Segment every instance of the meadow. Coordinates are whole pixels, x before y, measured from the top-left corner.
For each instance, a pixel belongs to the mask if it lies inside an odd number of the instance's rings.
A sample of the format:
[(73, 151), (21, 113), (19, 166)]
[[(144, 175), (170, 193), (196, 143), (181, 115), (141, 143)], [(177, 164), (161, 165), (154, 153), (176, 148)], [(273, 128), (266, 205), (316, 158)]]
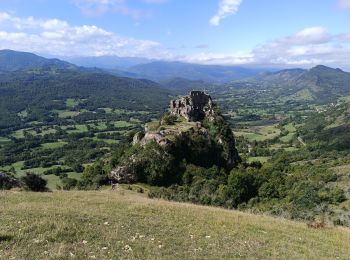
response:
[(350, 254), (350, 229), (330, 226), (320, 229), (310, 229), (303, 223), (218, 208), (148, 199), (146, 195), (119, 187), (117, 191), (106, 190), (98, 191), (83, 191), (32, 193), (11, 191), (0, 193), (1, 224), (0, 229), (0, 259), (205, 259), (309, 259), (347, 259)]

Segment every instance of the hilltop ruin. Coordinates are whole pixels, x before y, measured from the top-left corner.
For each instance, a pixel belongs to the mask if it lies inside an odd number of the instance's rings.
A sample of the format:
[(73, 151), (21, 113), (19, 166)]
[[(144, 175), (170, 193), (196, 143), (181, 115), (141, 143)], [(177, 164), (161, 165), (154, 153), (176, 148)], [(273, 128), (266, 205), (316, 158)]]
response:
[(175, 100), (171, 100), (170, 105), (170, 112), (174, 115), (182, 116), (188, 120), (186, 121), (192, 122), (201, 121), (205, 118), (212, 120), (214, 115), (213, 104), (211, 96), (202, 91), (191, 91), (189, 95), (180, 98)]

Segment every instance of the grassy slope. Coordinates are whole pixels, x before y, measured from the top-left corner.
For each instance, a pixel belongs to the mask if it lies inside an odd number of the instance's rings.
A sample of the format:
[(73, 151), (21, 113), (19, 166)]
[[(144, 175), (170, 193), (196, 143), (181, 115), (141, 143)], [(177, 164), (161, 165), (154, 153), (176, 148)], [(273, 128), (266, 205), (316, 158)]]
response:
[(95, 192), (58, 192), (41, 194), (14, 192), (0, 192), (0, 210), (1, 214), (0, 237), (0, 258), (9, 259), (13, 256), (17, 259), (67, 259), (71, 257), (78, 259), (87, 259), (93, 256), (97, 259), (135, 258), (152, 259), (227, 258), (283, 258), (306, 259), (335, 258), (346, 259), (350, 254), (350, 230), (341, 228), (328, 228), (320, 230), (307, 229), (306, 224), (215, 208), (147, 199), (130, 191), (97, 191)]

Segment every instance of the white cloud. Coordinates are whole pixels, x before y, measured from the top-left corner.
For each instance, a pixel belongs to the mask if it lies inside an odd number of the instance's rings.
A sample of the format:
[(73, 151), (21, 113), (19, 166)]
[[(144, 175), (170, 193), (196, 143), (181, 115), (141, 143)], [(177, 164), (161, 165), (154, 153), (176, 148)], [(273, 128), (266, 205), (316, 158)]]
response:
[(0, 12), (0, 49), (11, 49), (32, 52), (52, 56), (96, 56), (109, 55), (139, 57), (155, 59), (184, 61), (205, 64), (259, 65), (276, 66), (302, 66), (306, 67), (321, 64), (350, 69), (350, 32), (336, 35), (329, 33), (324, 27), (308, 27), (288, 36), (271, 41), (257, 46), (251, 50), (226, 53), (209, 52), (208, 45), (204, 44), (185, 48), (166, 48), (156, 41), (139, 39), (122, 36), (94, 25), (72, 25), (65, 21), (57, 19), (39, 19), (32, 17), (17, 17), (8, 13)]
[(26, 18), (16, 17), (6, 13), (0, 13), (1, 28), (0, 33), (0, 49), (12, 49), (61, 56), (94, 56), (107, 55), (130, 56), (137, 56), (157, 58), (158, 57), (166, 57), (169, 55), (161, 46), (158, 42), (147, 40), (141, 40), (128, 37), (123, 37), (93, 25), (72, 26), (68, 22), (56, 19), (36, 19), (32, 17)]
[(295, 34), (260, 45), (253, 49), (252, 53), (254, 57), (254, 63), (262, 64), (304, 66), (311, 66), (320, 64), (349, 67), (348, 61), (350, 56), (350, 49), (346, 41), (346, 34), (342, 35), (330, 35), (325, 28), (319, 27), (309, 27), (311, 28), (306, 28)]
[(242, 1), (243, 0), (220, 0), (219, 4), (219, 8), (217, 12), (210, 20), (210, 24), (216, 26), (217, 26), (220, 24), (221, 20), (227, 17), (227, 16), (236, 14), (240, 5)]
[(338, 3), (339, 7), (345, 9), (350, 8), (350, 0), (338, 0)]
[(350, 69), (350, 33), (346, 33), (339, 35), (331, 35), (325, 28), (319, 27), (309, 27), (291, 35), (268, 42), (257, 46), (250, 51), (233, 53), (229, 54), (225, 53), (212, 53), (204, 52), (180, 57), (180, 59), (190, 62), (205, 64), (247, 65), (258, 65), (272, 67), (309, 67), (321, 64), (348, 69)]
[(252, 54), (251, 53), (247, 53), (239, 52), (231, 54), (217, 53), (213, 53), (203, 52), (196, 54), (182, 57), (182, 60), (192, 63), (209, 64), (231, 65), (238, 64), (248, 64), (254, 62), (254, 58)]

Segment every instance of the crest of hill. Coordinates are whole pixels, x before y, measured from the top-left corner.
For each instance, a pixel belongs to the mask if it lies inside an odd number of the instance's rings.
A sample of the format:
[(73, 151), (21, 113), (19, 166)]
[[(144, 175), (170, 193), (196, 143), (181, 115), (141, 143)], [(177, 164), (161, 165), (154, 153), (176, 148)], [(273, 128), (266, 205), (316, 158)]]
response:
[(47, 66), (54, 66), (61, 69), (77, 69), (77, 66), (67, 62), (57, 59), (49, 59), (36, 55), (32, 53), (25, 52), (21, 52), (10, 50), (0, 50), (0, 71), (9, 72), (19, 70), (25, 70), (30, 69)]
[(292, 69), (284, 70), (273, 73), (263, 74), (245, 81), (247, 83), (252, 84), (254, 88), (263, 88), (274, 91), (275, 98), (281, 98), (285, 100), (291, 100), (308, 101), (318, 103), (325, 103), (333, 101), (338, 98), (345, 95), (350, 95), (350, 73), (345, 72), (338, 68), (336, 69), (321, 65), (314, 67), (309, 70), (299, 69)]
[[(241, 161), (235, 145), (235, 140), (232, 131), (221, 114), (219, 109), (213, 102), (209, 95), (201, 91), (191, 91), (189, 95), (181, 97), (170, 102), (170, 110), (159, 119), (146, 124), (144, 131), (137, 133), (133, 139), (133, 146), (129, 152), (125, 152), (125, 156), (120, 161), (118, 166), (111, 171), (111, 177), (120, 182), (145, 182), (152, 185), (165, 185), (178, 184), (186, 165), (195, 165), (199, 167), (212, 167), (216, 166), (224, 169), (229, 170), (238, 165)], [(159, 171), (154, 172), (155, 168)], [(161, 163), (161, 167), (157, 162)]]

